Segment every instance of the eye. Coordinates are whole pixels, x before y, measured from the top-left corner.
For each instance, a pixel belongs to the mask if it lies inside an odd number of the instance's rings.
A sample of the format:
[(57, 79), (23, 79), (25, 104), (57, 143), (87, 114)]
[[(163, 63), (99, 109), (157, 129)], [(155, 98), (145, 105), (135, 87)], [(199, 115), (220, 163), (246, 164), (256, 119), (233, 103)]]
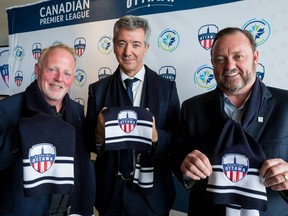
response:
[(70, 75), (72, 74), (67, 71), (66, 72), (65, 70), (64, 75), (66, 78), (71, 78), (72, 75)]
[(119, 42), (118, 45), (120, 47), (125, 47), (126, 45), (127, 44), (123, 42)]
[(224, 57), (218, 57), (214, 59), (214, 63), (217, 64), (223, 64), (225, 61)]
[(53, 73), (57, 71), (57, 69), (55, 68), (49, 67), (47, 68), (48, 72)]
[(140, 45), (142, 44), (137, 43), (133, 44), (134, 49), (135, 48), (138, 48), (142, 46)]
[(237, 55), (234, 57), (236, 61), (241, 61), (244, 57), (244, 55)]

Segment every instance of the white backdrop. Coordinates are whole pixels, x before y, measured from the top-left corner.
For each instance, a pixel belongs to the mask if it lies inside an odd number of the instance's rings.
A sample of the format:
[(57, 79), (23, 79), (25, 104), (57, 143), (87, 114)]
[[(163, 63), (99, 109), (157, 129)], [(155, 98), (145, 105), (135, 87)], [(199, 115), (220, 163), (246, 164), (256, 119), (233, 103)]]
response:
[[(48, 20), (47, 16), (43, 18), (44, 13), (51, 15), (52, 7), (61, 6), (59, 1), (45, 1), (30, 5), (8, 9), (9, 33), (9, 45), (11, 49), (9, 61), (10, 69), (10, 95), (22, 91), (34, 80), (33, 71), (36, 60), (32, 54), (33, 47), (37, 46), (38, 50), (58, 42), (63, 42), (73, 47), (75, 42), (80, 41), (85, 44), (84, 53), (78, 58), (77, 69), (77, 79), (71, 91), (72, 98), (79, 99), (86, 105), (89, 84), (98, 80), (101, 73), (113, 73), (117, 66), (113, 51), (112, 36), (113, 24), (121, 16), (130, 13), (138, 15), (136, 12), (148, 19), (152, 28), (152, 33), (150, 43), (150, 49), (145, 60), (146, 64), (160, 74), (164, 73), (167, 78), (175, 78), (181, 103), (186, 99), (197, 94), (211, 90), (215, 87), (215, 81), (212, 72), (212, 66), (210, 62), (210, 49), (201, 45), (198, 38), (209, 29), (212, 41), (215, 32), (227, 26), (235, 26), (249, 30), (255, 35), (260, 53), (259, 70), (265, 84), (287, 89), (287, 60), (286, 56), (288, 28), (287, 15), (288, 2), (284, 0), (247, 0), (221, 4), (221, 2), (215, 5), (193, 7), (192, 1), (181, 3), (183, 10), (178, 9), (174, 11), (170, 7), (179, 8), (176, 0), (160, 1), (164, 6), (160, 6), (159, 1), (130, 1), (122, 0), (124, 11), (119, 8), (120, 1), (92, 1), (86, 0), (78, 1), (72, 0), (68, 2), (78, 4), (78, 9), (68, 13), (66, 8), (66, 14), (62, 16), (63, 21), (58, 20), (55, 28), (47, 23), (43, 25), (44, 19)], [(31, 30), (28, 20), (26, 25), (20, 11), (31, 9), (29, 18), (35, 14), (36, 21), (42, 24)], [(113, 13), (113, 3), (120, 11), (117, 18), (105, 20), (105, 16), (92, 19), (93, 13)], [(159, 9), (151, 14), (153, 3), (156, 8), (163, 8), (164, 12)], [(73, 15), (77, 23), (66, 23)], [(83, 18), (76, 19), (77, 12), (82, 13)], [(24, 28), (21, 32), (16, 32), (19, 28)], [(55, 19), (55, 13), (49, 17)], [(61, 14), (58, 9), (58, 19)], [(169, 44), (174, 37), (174, 43)], [(171, 11), (165, 12), (166, 7)], [(29, 29), (25, 31), (25, 25)], [(79, 4), (83, 3), (81, 9)]]
[[(266, 85), (287, 89), (287, 74), (288, 63), (286, 55), (288, 46), (286, 38), (288, 34), (288, 1), (282, 0), (156, 0), (51, 0), (7, 9), (9, 29), (9, 64), (10, 86), (9, 91), (10, 95), (23, 91), (35, 78), (33, 69), (40, 51), (44, 48), (58, 42), (62, 42), (73, 47), (80, 53), (77, 64), (77, 78), (70, 92), (71, 97), (86, 107), (88, 92), (88, 85), (114, 72), (118, 64), (114, 56), (112, 43), (113, 25), (118, 18), (126, 14), (140, 15), (148, 19), (152, 28), (149, 51), (144, 62), (162, 76), (176, 81), (181, 103), (186, 99), (198, 94), (212, 90), (216, 85), (210, 61), (210, 45), (216, 32), (228, 26), (238, 27), (249, 30), (255, 36), (260, 54), (258, 69), (258, 75)], [(176, 204), (179, 209), (185, 211), (187, 203), (187, 194), (178, 186)]]

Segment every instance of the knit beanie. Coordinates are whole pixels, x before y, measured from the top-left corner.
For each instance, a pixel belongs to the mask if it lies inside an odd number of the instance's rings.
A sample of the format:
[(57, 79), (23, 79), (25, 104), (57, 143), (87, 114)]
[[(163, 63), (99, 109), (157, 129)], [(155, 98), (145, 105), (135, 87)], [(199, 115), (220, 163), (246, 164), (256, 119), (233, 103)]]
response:
[(145, 108), (137, 107), (110, 107), (102, 111), (105, 119), (105, 144), (106, 150), (134, 149), (146, 152), (150, 150), (152, 145), (152, 124), (153, 126), (152, 113)]

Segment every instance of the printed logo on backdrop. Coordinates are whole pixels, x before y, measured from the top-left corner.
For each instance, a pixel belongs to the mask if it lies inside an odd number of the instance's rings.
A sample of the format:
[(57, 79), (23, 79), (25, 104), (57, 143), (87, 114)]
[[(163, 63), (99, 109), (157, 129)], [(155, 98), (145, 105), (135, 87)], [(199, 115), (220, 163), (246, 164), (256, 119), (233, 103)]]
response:
[(259, 63), (258, 64), (256, 70), (256, 75), (259, 79), (263, 81), (265, 74), (265, 68), (263, 64)]
[(237, 154), (228, 154), (222, 157), (222, 165), (223, 171), (226, 177), (232, 182), (237, 182), (244, 178), (247, 175), (249, 167), (249, 162), (248, 158), (243, 155)]
[(180, 38), (177, 32), (178, 31), (168, 29), (164, 29), (166, 30), (162, 31), (158, 38), (158, 47), (164, 50), (164, 51), (173, 52), (178, 46), (180, 42)]
[(35, 81), (36, 80), (36, 76), (34, 72), (34, 70), (31, 75), (31, 83)]
[(159, 70), (159, 75), (162, 76), (162, 77), (172, 81), (175, 81), (176, 77), (176, 69), (172, 66), (162, 66)]
[(56, 155), (56, 149), (52, 144), (46, 143), (43, 143), (32, 146), (32, 147), (29, 151), (29, 158), (30, 164), (34, 169), (35, 170), (40, 173), (45, 173), (48, 169), (52, 167), (55, 161)]
[(15, 84), (19, 87), (22, 85), (23, 81), (23, 72), (21, 71), (16, 71), (15, 74), (14, 78)]
[(58, 44), (61, 44), (63, 42), (56, 40), (52, 43), (52, 46), (54, 46)]
[(85, 108), (85, 102), (83, 98), (75, 98), (74, 101), (78, 103), (82, 106), (83, 106), (84, 110)]
[(242, 29), (247, 30), (253, 35), (256, 42), (257, 46), (259, 46), (266, 42), (270, 36), (271, 30), (269, 23), (266, 20), (262, 19), (260, 20), (255, 18), (250, 20), (243, 25)]
[(204, 66), (199, 67), (194, 74), (194, 83), (198, 85), (200, 87), (204, 89), (210, 90), (215, 88), (216, 86), (216, 82), (213, 71), (213, 68), (206, 65), (202, 65)]
[(136, 127), (137, 123), (138, 117), (136, 112), (132, 110), (123, 110), (118, 113), (118, 124), (121, 129), (126, 133), (130, 133)]
[(103, 35), (105, 36), (100, 37), (100, 39), (98, 41), (97, 47), (98, 51), (102, 54), (109, 55), (112, 51), (112, 38), (109, 36)]
[(9, 57), (8, 58), (9, 54), (9, 50), (5, 50), (1, 52), (0, 53), (0, 70), (2, 79), (7, 87), (9, 88), (9, 68), (8, 63), (7, 61)]
[(86, 47), (86, 42), (85, 38), (81, 37), (79, 37), (75, 39), (74, 43), (74, 47), (76, 54), (80, 57), (82, 56), (85, 51)]
[(216, 25), (212, 24), (208, 24), (201, 27), (200, 28), (198, 31), (198, 40), (200, 44), (204, 49), (209, 50), (212, 46), (215, 36), (218, 32), (218, 27)]
[(112, 72), (110, 68), (108, 67), (101, 67), (98, 71), (98, 78), (99, 80), (104, 78), (112, 74)]
[(39, 43), (34, 43), (32, 46), (32, 54), (34, 58), (34, 59), (38, 60), (40, 56), (42, 49), (42, 45)]
[(75, 81), (74, 83), (78, 86), (83, 87), (86, 82), (87, 78), (87, 74), (86, 73), (83, 69), (77, 68), (76, 71), (75, 75), (76, 79), (75, 77)]
[(90, 0), (78, 0), (76, 1), (68, 1), (64, 3), (57, 4), (45, 6), (41, 7), (39, 11), (40, 17), (39, 24), (42, 25), (46, 25), (64, 22), (66, 21), (70, 21), (77, 20), (85, 18), (89, 18), (90, 14), (89, 15), (90, 7)]
[(160, 0), (162, 1), (156, 0), (158, 1), (150, 0), (140, 0), (142, 1), (136, 0), (127, 0), (126, 6), (128, 10), (127, 13), (131, 13), (133, 11), (145, 8), (147, 9), (151, 7), (173, 7), (174, 3), (174, 0)]
[(24, 54), (24, 49), (20, 46), (17, 45), (14, 49), (13, 51), (13, 55), (16, 60), (21, 62), (23, 58)]

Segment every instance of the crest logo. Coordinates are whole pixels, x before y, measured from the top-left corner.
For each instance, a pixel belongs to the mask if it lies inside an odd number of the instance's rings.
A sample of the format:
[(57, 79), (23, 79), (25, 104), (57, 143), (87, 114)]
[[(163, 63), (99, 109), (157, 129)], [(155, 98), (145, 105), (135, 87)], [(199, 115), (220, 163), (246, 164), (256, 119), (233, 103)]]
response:
[(31, 83), (36, 80), (36, 76), (34, 72), (32, 72), (31, 79)]
[(1, 61), (2, 60), (7, 60), (8, 58), (9, 50), (5, 50), (1, 52), (0, 51), (0, 56), (4, 58), (0, 58), (0, 69), (1, 76), (3, 80), (7, 87), (9, 87), (9, 67), (6, 61)]
[(76, 38), (74, 42), (74, 47), (76, 54), (80, 57), (82, 56), (86, 48), (86, 42), (85, 38), (81, 37), (77, 38)]
[(246, 23), (244, 25), (242, 28), (242, 29), (247, 30), (253, 35), (256, 42), (257, 46), (259, 46), (266, 42), (268, 39), (270, 35), (271, 29), (269, 23), (263, 19), (261, 20), (254, 19), (250, 20)]
[(207, 65), (204, 65), (197, 69), (197, 70), (194, 74), (194, 83), (201, 87), (202, 88), (209, 90), (213, 89), (217, 84), (214, 76), (213, 69), (212, 67), (208, 67)]
[(259, 79), (263, 81), (265, 73), (265, 68), (263, 64), (259, 63), (258, 64), (256, 70), (256, 75)]
[(99, 69), (98, 72), (98, 76), (99, 80), (104, 78), (112, 74), (112, 72), (110, 68), (108, 67), (103, 67)]
[(60, 41), (58, 40), (55, 40), (52, 44), (52, 46), (54, 46), (63, 42)]
[(198, 31), (198, 40), (200, 44), (203, 48), (207, 50), (211, 48), (216, 34), (217, 34), (218, 30), (218, 27), (215, 25), (211, 24), (209, 25), (205, 25), (201, 27)]
[(234, 183), (239, 181), (245, 177), (247, 175), (249, 167), (249, 162), (248, 158), (243, 155), (237, 154), (228, 154), (222, 157), (222, 165), (223, 171), (225, 175), (230, 181)]
[(176, 77), (176, 69), (172, 66), (162, 66), (159, 70), (159, 75), (162, 76), (162, 77), (172, 81), (175, 81)]
[(44, 173), (51, 167), (52, 167), (55, 161), (56, 155), (56, 149), (52, 144), (46, 143), (40, 143), (42, 144), (33, 145), (32, 147), (29, 151), (29, 158), (30, 164), (33, 168), (35, 170), (40, 173)]
[(16, 60), (21, 61), (22, 61), (24, 54), (24, 52), (23, 48), (17, 45), (14, 49), (13, 51), (13, 55)]
[(21, 71), (16, 71), (15, 74), (14, 80), (16, 85), (19, 87), (22, 85), (23, 79), (23, 72)]
[(42, 49), (42, 45), (39, 43), (34, 43), (32, 46), (32, 52), (34, 59), (38, 60), (40, 56)]
[(178, 46), (180, 42), (180, 38), (178, 34), (175, 30), (165, 29), (167, 30), (162, 31), (158, 38), (158, 47), (164, 50), (169, 52), (173, 52)]
[(76, 75), (75, 82), (76, 85), (81, 87), (84, 86), (85, 82), (86, 84), (87, 76), (84, 70), (83, 69), (79, 69), (79, 68), (76, 70), (75, 77)]
[(103, 54), (108, 55), (112, 52), (112, 38), (109, 36), (107, 36), (105, 35), (101, 37), (98, 42), (97, 48), (99, 52)]
[(123, 110), (118, 113), (118, 124), (121, 129), (126, 133), (130, 133), (136, 127), (137, 123), (138, 117), (136, 112), (132, 110)]

